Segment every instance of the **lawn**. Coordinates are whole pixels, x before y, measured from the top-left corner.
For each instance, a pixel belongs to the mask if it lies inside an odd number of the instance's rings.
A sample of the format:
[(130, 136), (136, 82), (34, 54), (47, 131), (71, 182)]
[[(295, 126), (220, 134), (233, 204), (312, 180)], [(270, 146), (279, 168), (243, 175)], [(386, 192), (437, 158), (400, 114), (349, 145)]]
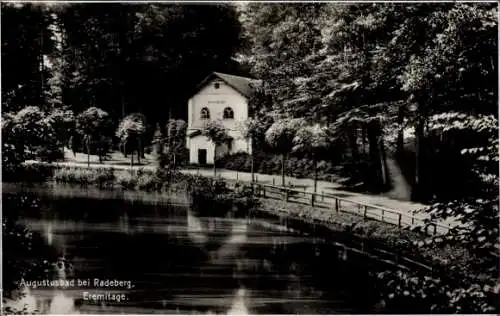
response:
[[(131, 162), (130, 154), (125, 157), (121, 152), (116, 151), (108, 153), (106, 160), (101, 163), (99, 161), (99, 157), (96, 155), (90, 155), (90, 164), (94, 165), (97, 164), (101, 165), (102, 164), (120, 166), (130, 166)], [(87, 164), (88, 160), (87, 154), (79, 153), (73, 154), (69, 149), (65, 148), (64, 159), (65, 162), (72, 162), (82, 164)], [(145, 158), (141, 158), (141, 162), (142, 163), (138, 164), (137, 159), (137, 155), (134, 155), (134, 165), (141, 166), (146, 166), (153, 165), (154, 160), (153, 155), (149, 154), (145, 154)]]

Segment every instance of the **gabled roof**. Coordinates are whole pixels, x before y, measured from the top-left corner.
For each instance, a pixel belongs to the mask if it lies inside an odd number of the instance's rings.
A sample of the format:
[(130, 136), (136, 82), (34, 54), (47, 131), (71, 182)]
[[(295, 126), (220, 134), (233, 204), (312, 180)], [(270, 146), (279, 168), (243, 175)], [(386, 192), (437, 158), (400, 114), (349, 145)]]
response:
[(245, 77), (227, 74), (217, 72), (213, 72), (208, 76), (198, 85), (197, 90), (198, 91), (208, 83), (209, 81), (217, 78), (223, 81), (246, 97), (250, 97), (252, 93), (252, 84), (257, 84), (261, 81)]

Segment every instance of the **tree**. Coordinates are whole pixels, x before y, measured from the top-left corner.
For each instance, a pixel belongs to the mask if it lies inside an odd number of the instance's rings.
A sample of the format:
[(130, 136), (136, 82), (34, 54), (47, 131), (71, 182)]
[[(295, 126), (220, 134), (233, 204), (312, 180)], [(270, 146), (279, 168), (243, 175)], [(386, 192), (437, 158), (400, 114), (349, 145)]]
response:
[(173, 167), (177, 166), (176, 165), (176, 161), (177, 153), (181, 151), (185, 148), (186, 134), (186, 130), (187, 126), (186, 122), (182, 120), (178, 120), (170, 119), (167, 124), (167, 138), (166, 147), (168, 155), (173, 159)]
[[(393, 103), (396, 108), (385, 113), (398, 113), (393, 116), (399, 126), (398, 147), (401, 152), (403, 141), (402, 132), (406, 120), (415, 128), (415, 198), (426, 198), (421, 189), (429, 186), (428, 171), (426, 171), (424, 154), (430, 150), (426, 143), (426, 126), (429, 116), (451, 110), (457, 110), (473, 113), (496, 113), (496, 105), (493, 99), (497, 98), (496, 83), (497, 60), (494, 55), (497, 48), (496, 36), (497, 28), (497, 6), (489, 4), (423, 4), (411, 5), (377, 4), (359, 4), (339, 8), (333, 5), (331, 7), (335, 14), (330, 20), (325, 43), (332, 54), (347, 46), (353, 67), (349, 67), (354, 78), (360, 78), (361, 89), (355, 93), (363, 104), (375, 104), (381, 101), (404, 101)], [(479, 82), (492, 82), (487, 87), (478, 85)]]
[[(161, 125), (165, 124), (166, 112), (169, 118), (185, 115), (185, 100), (190, 97), (191, 89), (213, 70), (233, 72), (238, 65), (231, 59), (240, 43), (240, 24), (233, 5), (168, 5), (149, 3), (147, 4), (67, 4), (59, 8), (58, 19), (64, 34), (64, 55), (67, 61), (66, 80), (63, 89), (65, 104), (71, 104), (77, 113), (89, 105), (101, 108), (109, 113), (113, 120), (123, 119), (128, 113), (141, 112), (148, 120), (156, 121), (158, 117), (163, 117)], [(168, 96), (160, 87), (169, 87)], [(177, 46), (171, 43), (182, 43)]]
[(17, 151), (24, 157), (24, 153), (27, 149), (32, 155), (37, 148), (38, 148), (54, 144), (56, 141), (56, 136), (53, 128), (49, 121), (47, 120), (44, 112), (40, 110), (40, 108), (33, 106), (29, 106), (24, 108), (11, 117), (12, 129), (9, 134), (10, 138), (7, 138), (5, 141), (13, 143), (18, 149)]
[(312, 54), (321, 48), (321, 30), (315, 21), (322, 9), (323, 4), (299, 4), (291, 6), (286, 4), (275, 4), (271, 5), (259, 3), (249, 3), (243, 7), (241, 14), (248, 48), (244, 53), (252, 67), (252, 74), (263, 81), (258, 93), (261, 97), (258, 103), (260, 107), (267, 106), (266, 112), (275, 112), (279, 114), (286, 114), (293, 117), (302, 117), (314, 109), (311, 101), (307, 109), (300, 110), (290, 102), (294, 99), (299, 97), (299, 93), (295, 90), (294, 81), (300, 77), (306, 77), (311, 74), (311, 69), (313, 65), (309, 59)]
[(216, 177), (216, 158), (217, 148), (223, 145), (232, 140), (232, 137), (228, 135), (228, 133), (226, 129), (220, 122), (216, 121), (208, 121), (205, 125), (202, 131), (202, 135), (208, 138), (214, 145), (214, 159), (213, 163), (214, 177)]
[[(102, 136), (106, 136), (109, 134), (110, 130), (109, 114), (101, 109), (95, 107), (91, 107), (79, 114), (76, 119), (76, 129), (78, 133), (84, 136), (84, 140), (86, 147), (88, 159), (88, 166), (90, 166), (90, 161), (91, 141), (96, 139), (99, 143)], [(99, 150), (99, 158), (101, 162), (101, 158), (102, 160), (101, 153), (102, 154)]]
[(165, 166), (166, 159), (165, 150), (165, 139), (161, 128), (159, 123), (157, 123), (153, 137), (153, 139), (152, 143), (154, 147), (154, 156), (156, 164), (158, 169), (163, 169)]
[(300, 127), (293, 139), (294, 147), (291, 149), (295, 152), (299, 152), (311, 156), (314, 164), (314, 193), (317, 193), (317, 157), (318, 153), (327, 149), (330, 144), (327, 132), (325, 127), (318, 124), (312, 125), (305, 125)]
[(36, 106), (43, 110), (46, 105), (45, 96), (49, 74), (46, 65), (47, 57), (53, 53), (54, 45), (53, 35), (49, 27), (52, 22), (50, 11), (47, 6), (30, 3), (21, 4), (17, 3), (1, 3), (1, 16), (3, 25), (2, 32), (2, 112), (11, 111), (16, 112), (26, 105)]
[[(247, 142), (247, 150), (250, 154), (251, 162), (251, 181), (254, 182), (254, 151), (255, 141), (256, 137), (261, 135), (265, 132), (263, 124), (256, 119), (250, 118), (238, 124), (238, 128), (241, 134), (243, 139)], [(252, 145), (252, 149), (250, 151), (250, 145)]]
[(64, 151), (65, 144), (69, 141), (69, 137), (73, 132), (75, 128), (75, 118), (73, 113), (70, 109), (64, 108), (57, 108), (52, 111), (48, 115), (47, 119), (49, 123), (52, 127), (55, 133), (56, 138), (63, 150)]
[[(139, 113), (134, 113), (125, 117), (120, 123), (116, 131), (116, 135), (121, 141), (124, 146), (124, 153), (127, 147), (131, 148), (135, 145), (137, 153), (138, 158), (138, 162), (140, 165), (141, 147), (141, 140), (146, 130), (145, 122), (145, 118), (143, 114)], [(131, 155), (131, 166), (133, 166), (133, 149)]]
[(265, 139), (268, 144), (277, 152), (281, 155), (282, 159), (282, 185), (285, 186), (285, 161), (293, 147), (293, 141), (297, 132), (301, 128), (305, 125), (305, 121), (302, 119), (281, 119), (272, 124), (270, 128), (266, 131), (265, 135)]
[(2, 171), (5, 174), (10, 171), (15, 171), (15, 168), (21, 164), (25, 157), (24, 148), (19, 146), (20, 145), (15, 136), (14, 132), (14, 115), (7, 113), (2, 113), (1, 125), (2, 129)]

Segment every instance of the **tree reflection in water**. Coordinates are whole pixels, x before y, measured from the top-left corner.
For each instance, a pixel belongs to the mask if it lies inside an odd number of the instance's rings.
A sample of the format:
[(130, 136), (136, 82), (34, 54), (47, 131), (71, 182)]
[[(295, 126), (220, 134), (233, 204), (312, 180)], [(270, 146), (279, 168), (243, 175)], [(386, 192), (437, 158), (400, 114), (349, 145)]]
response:
[[(249, 219), (245, 213), (231, 211), (203, 214), (187, 207), (174, 206), (157, 201), (153, 203), (129, 202), (118, 199), (98, 199), (71, 197), (58, 198), (49, 196), (44, 199), (45, 207), (36, 214), (23, 214), (25, 222), (30, 229), (42, 233), (46, 244), (50, 244), (54, 256), (64, 256), (65, 277), (131, 280), (136, 288), (127, 291), (128, 301), (119, 303), (107, 302), (105, 306), (82, 301), (82, 289), (55, 291), (31, 291), (37, 306), (44, 312), (57, 311), (61, 313), (78, 312), (83, 313), (150, 313), (154, 311), (165, 313), (195, 313), (249, 314), (306, 313), (371, 312), (370, 286), (362, 276), (366, 268), (355, 263), (343, 261), (339, 251), (330, 245), (287, 230), (278, 220)], [(66, 263), (71, 263), (71, 269), (67, 269)]]

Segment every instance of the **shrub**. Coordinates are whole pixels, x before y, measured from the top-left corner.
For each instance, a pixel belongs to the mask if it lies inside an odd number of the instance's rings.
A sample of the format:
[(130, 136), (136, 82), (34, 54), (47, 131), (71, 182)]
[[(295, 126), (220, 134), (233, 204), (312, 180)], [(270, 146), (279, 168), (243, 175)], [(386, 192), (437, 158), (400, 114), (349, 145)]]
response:
[(135, 189), (138, 181), (138, 179), (136, 175), (130, 172), (122, 172), (124, 173), (119, 173), (116, 178), (116, 181), (123, 189), (128, 190)]
[(35, 155), (40, 161), (45, 162), (50, 162), (59, 161), (64, 159), (64, 151), (60, 148), (53, 146), (49, 146), (51, 147), (41, 147), (37, 149)]
[[(286, 162), (286, 175), (298, 178), (312, 178), (314, 174), (314, 164), (312, 160), (305, 158), (290, 157)], [(266, 174), (281, 175), (281, 157), (277, 155), (257, 153), (254, 156), (254, 168), (255, 172)], [(227, 155), (218, 161), (218, 166), (222, 168), (244, 172), (251, 172), (251, 158), (249, 154), (242, 152), (232, 154)], [(318, 179), (321, 180), (331, 180), (332, 176), (339, 176), (332, 162), (322, 160), (317, 163)]]
[(161, 191), (163, 187), (164, 184), (161, 178), (160, 179), (156, 173), (143, 173), (138, 177), (137, 184), (138, 189), (146, 191)]
[(3, 171), (2, 175), (3, 181), (10, 182), (43, 182), (52, 177), (54, 171), (54, 167), (47, 163), (27, 163), (23, 164), (10, 165), (10, 168), (6, 168), (1, 171)]
[(100, 187), (108, 186), (113, 184), (115, 180), (114, 169), (110, 168), (101, 168), (89, 169), (85, 168), (63, 167), (65, 168), (55, 169), (53, 179), (57, 182), (73, 184), (87, 185), (94, 184)]

